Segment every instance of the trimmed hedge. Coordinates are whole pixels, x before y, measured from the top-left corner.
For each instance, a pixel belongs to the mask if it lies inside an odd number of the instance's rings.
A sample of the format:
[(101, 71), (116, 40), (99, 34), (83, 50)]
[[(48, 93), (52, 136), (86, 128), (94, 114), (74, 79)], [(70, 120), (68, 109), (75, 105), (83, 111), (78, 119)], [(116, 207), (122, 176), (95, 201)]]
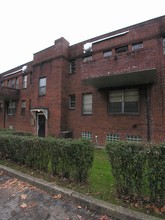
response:
[(14, 135), (0, 135), (0, 158), (8, 158), (14, 161), (27, 166), (47, 172), (52, 171), (53, 175), (57, 175), (61, 177), (69, 178), (78, 183), (84, 182), (87, 180), (89, 171), (92, 166), (94, 155), (94, 149), (93, 145), (90, 141), (82, 139), (78, 140), (66, 139), (44, 138), (20, 136)]
[(144, 197), (148, 196), (149, 200), (153, 202), (158, 202), (163, 204), (165, 197), (165, 144), (146, 145), (142, 143), (124, 142), (113, 142), (111, 143), (107, 143), (106, 148), (112, 168), (112, 171), (115, 179), (116, 189), (118, 195), (123, 196), (136, 196), (146, 198)]

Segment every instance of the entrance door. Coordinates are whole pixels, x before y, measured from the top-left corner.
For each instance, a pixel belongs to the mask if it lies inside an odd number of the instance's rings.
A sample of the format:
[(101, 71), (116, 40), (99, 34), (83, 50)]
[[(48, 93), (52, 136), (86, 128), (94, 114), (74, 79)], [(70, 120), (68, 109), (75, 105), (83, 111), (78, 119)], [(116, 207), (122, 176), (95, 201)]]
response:
[(38, 114), (38, 136), (41, 137), (45, 137), (45, 124), (46, 120), (44, 115), (42, 114)]

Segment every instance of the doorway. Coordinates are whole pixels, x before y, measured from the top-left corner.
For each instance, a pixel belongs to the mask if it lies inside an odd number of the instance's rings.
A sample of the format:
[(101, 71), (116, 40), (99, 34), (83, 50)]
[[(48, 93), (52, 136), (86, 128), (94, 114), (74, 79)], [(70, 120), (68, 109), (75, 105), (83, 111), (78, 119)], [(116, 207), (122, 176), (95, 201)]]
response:
[(44, 114), (37, 114), (38, 122), (38, 136), (41, 137), (45, 137), (45, 129), (46, 119)]

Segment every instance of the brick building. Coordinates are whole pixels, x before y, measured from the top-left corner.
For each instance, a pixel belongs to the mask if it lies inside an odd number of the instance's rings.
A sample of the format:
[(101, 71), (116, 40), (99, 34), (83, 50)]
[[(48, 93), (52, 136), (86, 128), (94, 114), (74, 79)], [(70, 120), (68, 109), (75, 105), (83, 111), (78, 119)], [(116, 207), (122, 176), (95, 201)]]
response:
[(71, 135), (75, 138), (84, 137), (91, 139), (95, 143), (102, 146), (107, 141), (120, 140), (161, 142), (165, 140), (165, 15), (142, 23), (137, 24), (109, 33), (70, 46), (68, 41), (63, 38), (56, 40), (53, 46), (38, 52), (34, 54), (32, 61), (5, 72), (0, 75), (1, 86), (0, 87), (0, 128), (10, 128), (19, 131), (29, 132), (35, 135), (42, 136), (67, 136)]

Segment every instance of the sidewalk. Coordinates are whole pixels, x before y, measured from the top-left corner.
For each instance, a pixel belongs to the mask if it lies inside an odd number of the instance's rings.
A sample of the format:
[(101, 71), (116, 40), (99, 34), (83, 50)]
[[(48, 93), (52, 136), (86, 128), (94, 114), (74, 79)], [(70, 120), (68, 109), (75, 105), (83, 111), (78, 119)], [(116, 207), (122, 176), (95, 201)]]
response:
[(86, 196), (82, 194), (69, 189), (63, 188), (58, 186), (53, 183), (50, 183), (40, 179), (35, 178), (30, 176), (14, 170), (10, 168), (0, 165), (0, 170), (3, 170), (6, 174), (10, 176), (26, 182), (52, 194), (61, 194), (63, 198), (71, 199), (76, 203), (80, 204), (82, 206), (87, 207), (89, 210), (94, 211), (98, 210), (97, 211), (106, 215), (116, 219), (127, 220), (160, 220), (160, 218), (153, 217), (149, 215), (145, 214), (126, 208), (102, 201), (89, 196)]

